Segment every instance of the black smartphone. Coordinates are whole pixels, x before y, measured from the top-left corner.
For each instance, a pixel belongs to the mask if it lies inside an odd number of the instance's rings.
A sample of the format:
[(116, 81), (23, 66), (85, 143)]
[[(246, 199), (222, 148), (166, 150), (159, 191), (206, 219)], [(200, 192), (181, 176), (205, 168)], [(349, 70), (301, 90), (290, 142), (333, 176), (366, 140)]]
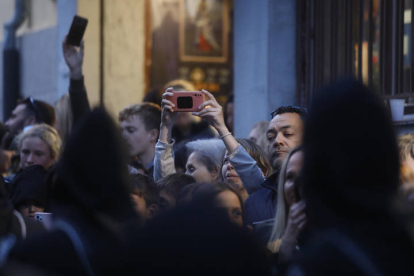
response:
[(70, 29), (68, 34), (66, 43), (72, 45), (77, 46), (79, 47), (86, 29), (87, 23), (88, 25), (88, 20), (79, 16), (75, 15), (72, 22)]

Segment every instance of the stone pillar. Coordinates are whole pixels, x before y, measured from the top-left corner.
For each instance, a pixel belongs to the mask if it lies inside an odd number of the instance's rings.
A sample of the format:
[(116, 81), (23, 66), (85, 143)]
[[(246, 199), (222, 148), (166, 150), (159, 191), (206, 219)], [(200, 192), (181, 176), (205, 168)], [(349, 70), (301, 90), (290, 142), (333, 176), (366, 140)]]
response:
[(234, 72), (235, 119), (235, 133), (237, 137), (246, 138), (255, 122), (262, 120), (270, 121), (270, 112), (279, 106), (296, 103), (296, 68), (295, 64), (296, 38), (296, 1), (288, 0), (236, 0), (234, 4)]

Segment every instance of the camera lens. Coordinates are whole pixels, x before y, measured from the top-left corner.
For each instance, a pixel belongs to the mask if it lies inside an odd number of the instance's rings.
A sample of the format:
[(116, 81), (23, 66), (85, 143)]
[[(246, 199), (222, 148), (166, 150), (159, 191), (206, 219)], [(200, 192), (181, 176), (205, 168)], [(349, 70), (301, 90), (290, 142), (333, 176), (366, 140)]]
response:
[(184, 97), (177, 97), (177, 108), (180, 109), (189, 109), (193, 107), (193, 101), (192, 97), (186, 96), (182, 96)]

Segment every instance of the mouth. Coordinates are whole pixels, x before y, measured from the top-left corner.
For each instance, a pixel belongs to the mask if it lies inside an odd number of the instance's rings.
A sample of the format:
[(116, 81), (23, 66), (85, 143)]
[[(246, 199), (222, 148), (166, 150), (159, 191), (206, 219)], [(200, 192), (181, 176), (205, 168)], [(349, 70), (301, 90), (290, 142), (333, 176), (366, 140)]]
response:
[(286, 154), (286, 151), (277, 151), (273, 153), (273, 156), (277, 157), (278, 156), (282, 154)]
[(230, 175), (226, 175), (226, 178), (234, 178), (239, 176), (232, 174), (228, 174)]

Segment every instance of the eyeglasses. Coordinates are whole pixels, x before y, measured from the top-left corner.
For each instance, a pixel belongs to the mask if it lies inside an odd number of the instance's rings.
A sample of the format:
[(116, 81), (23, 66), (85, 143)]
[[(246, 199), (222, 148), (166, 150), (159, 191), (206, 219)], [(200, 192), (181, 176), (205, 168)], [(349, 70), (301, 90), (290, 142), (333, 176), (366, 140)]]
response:
[(299, 115), (303, 115), (307, 116), (308, 114), (308, 112), (306, 108), (305, 107), (297, 106), (283, 106), (278, 108), (269, 114), (272, 116), (272, 120), (281, 110), (282, 108), (283, 112), (281, 113), (298, 113)]
[(30, 102), (36, 113), (37, 114), (38, 114), (38, 110), (34, 100), (32, 97), (29, 97)]
[(29, 99), (30, 103), (33, 108), (35, 112), (35, 115), (37, 120), (42, 120), (41, 115), (41, 114), (38, 109), (34, 99), (30, 96)]

